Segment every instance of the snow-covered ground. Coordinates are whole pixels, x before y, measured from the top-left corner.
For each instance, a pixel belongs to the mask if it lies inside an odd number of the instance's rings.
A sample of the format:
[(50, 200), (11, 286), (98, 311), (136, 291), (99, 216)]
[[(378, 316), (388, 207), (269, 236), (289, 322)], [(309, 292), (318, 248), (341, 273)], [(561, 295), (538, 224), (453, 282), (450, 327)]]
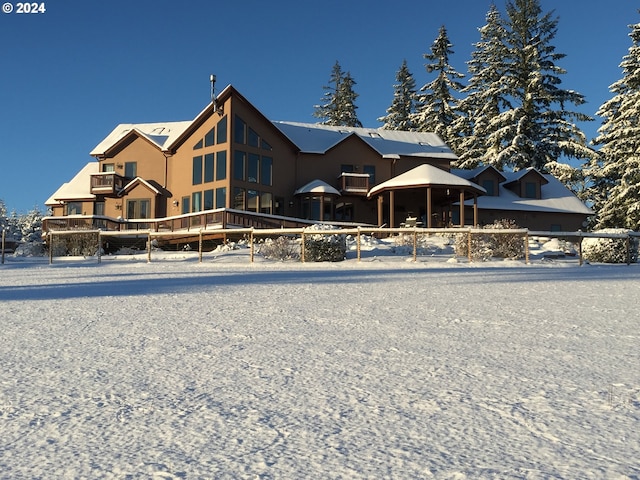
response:
[(0, 269), (0, 479), (284, 478), (401, 479), (639, 479), (640, 471), (640, 265), (578, 265), (576, 261), (504, 261), (481, 263), (452, 262), (444, 250), (422, 253), (417, 262), (368, 247), (361, 263), (350, 257), (341, 263), (307, 263), (267, 261), (258, 256), (250, 264), (247, 249), (207, 253), (199, 264), (196, 253), (154, 254), (149, 264), (145, 254), (81, 259), (11, 258)]

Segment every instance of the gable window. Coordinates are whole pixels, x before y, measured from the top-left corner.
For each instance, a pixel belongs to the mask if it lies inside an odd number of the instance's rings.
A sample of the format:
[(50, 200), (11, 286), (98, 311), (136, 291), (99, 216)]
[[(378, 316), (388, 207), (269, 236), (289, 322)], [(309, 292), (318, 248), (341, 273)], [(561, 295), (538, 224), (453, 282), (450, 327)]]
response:
[(210, 130), (210, 131), (206, 133), (204, 140), (204, 146), (206, 147), (214, 145), (215, 135), (215, 127)]
[(186, 214), (190, 213), (190, 197), (188, 196), (183, 196), (182, 199), (181, 204), (182, 202), (182, 214)]
[(125, 162), (125, 177), (131, 178), (135, 178), (137, 175), (137, 162)]
[(208, 154), (205, 154), (204, 159), (204, 182), (210, 182), (214, 181), (214, 156), (213, 152)]
[(201, 139), (194, 145), (193, 150), (203, 149), (203, 140)]
[(215, 193), (216, 197), (216, 208), (226, 208), (226, 187), (220, 187), (222, 188), (217, 188)]
[(241, 118), (236, 115), (235, 118), (235, 122), (233, 128), (233, 134), (234, 142), (241, 144), (246, 144), (246, 124)]
[(226, 151), (221, 151), (216, 153), (216, 180), (222, 180), (226, 179), (227, 161)]
[(211, 189), (209, 190), (205, 190), (204, 193), (204, 210), (210, 210), (214, 208), (214, 191), (215, 190)]
[(132, 199), (127, 201), (127, 219), (143, 219), (150, 218), (150, 199)]
[(259, 195), (258, 191), (254, 190), (247, 190), (246, 195), (247, 210), (253, 212), (258, 212), (259, 199)]
[(267, 157), (263, 156), (261, 160), (260, 179), (262, 185), (271, 186), (272, 184), (272, 172), (273, 166), (272, 168), (273, 161), (271, 157)]
[(246, 154), (241, 151), (234, 151), (233, 174), (233, 178), (237, 180), (245, 180), (245, 162)]
[(486, 179), (482, 181), (482, 186), (486, 191), (488, 196), (495, 196), (495, 184), (493, 180), (489, 179)]
[(237, 187), (235, 187), (233, 193), (233, 208), (239, 210), (245, 210), (245, 189)]
[(538, 198), (537, 191), (537, 184), (534, 182), (525, 182), (525, 198), (529, 198), (534, 199)]
[(273, 210), (273, 205), (272, 194), (267, 192), (260, 193), (260, 213), (268, 214), (272, 214)]
[(271, 151), (272, 149), (271, 145), (266, 141), (263, 139), (261, 139), (260, 144), (260, 148), (261, 148), (265, 150)]
[(192, 212), (197, 212), (202, 211), (202, 192), (193, 192), (192, 195)]
[(249, 146), (254, 147), (258, 147), (259, 145), (259, 137), (257, 133), (251, 128), (248, 128), (247, 138), (247, 142)]
[(192, 176), (192, 184), (194, 185), (201, 184), (203, 180), (202, 174), (203, 162), (203, 156), (197, 156), (193, 157)]
[(218, 122), (217, 126), (217, 130), (216, 143), (220, 144), (222, 143), (226, 143), (227, 139), (227, 116), (225, 116)]
[(256, 183), (258, 182), (258, 178), (260, 158), (258, 154), (249, 153), (248, 157), (247, 172), (247, 179), (249, 182)]

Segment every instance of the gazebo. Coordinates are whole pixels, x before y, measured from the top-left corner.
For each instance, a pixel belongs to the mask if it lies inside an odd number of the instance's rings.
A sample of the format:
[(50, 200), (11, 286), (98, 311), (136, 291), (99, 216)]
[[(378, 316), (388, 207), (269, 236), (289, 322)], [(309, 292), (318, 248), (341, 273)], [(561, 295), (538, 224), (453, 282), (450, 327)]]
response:
[(438, 214), (434, 211), (434, 206), (439, 206), (459, 204), (459, 226), (465, 226), (465, 200), (473, 199), (473, 225), (478, 224), (478, 215), (477, 196), (486, 194), (486, 190), (475, 183), (452, 174), (440, 168), (427, 164), (423, 164), (406, 172), (394, 177), (371, 188), (368, 194), (368, 199), (377, 196), (378, 225), (383, 225), (384, 200), (383, 193), (389, 192), (389, 224), (392, 228), (396, 225), (395, 214), (396, 192), (410, 190), (424, 190), (424, 199), (425, 225), (428, 229), (433, 227), (433, 216)]

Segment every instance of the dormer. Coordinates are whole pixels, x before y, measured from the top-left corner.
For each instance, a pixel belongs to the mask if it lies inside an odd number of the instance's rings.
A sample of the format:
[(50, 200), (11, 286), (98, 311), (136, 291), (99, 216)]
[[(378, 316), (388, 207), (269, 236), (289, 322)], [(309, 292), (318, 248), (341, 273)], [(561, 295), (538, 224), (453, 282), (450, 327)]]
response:
[(499, 196), (499, 185), (506, 180), (503, 174), (498, 171), (494, 166), (487, 166), (475, 171), (474, 176), (470, 180), (484, 188), (487, 196)]
[(548, 183), (548, 181), (540, 172), (533, 168), (529, 168), (515, 173), (515, 177), (508, 181), (503, 186), (517, 195), (522, 198), (535, 199), (542, 199), (542, 186)]

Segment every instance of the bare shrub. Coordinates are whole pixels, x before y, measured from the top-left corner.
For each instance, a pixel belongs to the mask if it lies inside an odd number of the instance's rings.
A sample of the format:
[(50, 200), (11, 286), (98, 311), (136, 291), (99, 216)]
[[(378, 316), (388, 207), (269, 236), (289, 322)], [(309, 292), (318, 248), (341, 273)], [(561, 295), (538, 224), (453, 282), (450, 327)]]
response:
[[(471, 258), (475, 261), (486, 261), (492, 258), (519, 259), (524, 257), (524, 241), (521, 233), (490, 233), (489, 230), (506, 229), (516, 229), (521, 228), (512, 220), (502, 219), (484, 227), (487, 233), (475, 233), (471, 235)], [(469, 242), (467, 233), (461, 233), (456, 236), (455, 250), (457, 256), (469, 256)]]
[(295, 239), (285, 236), (281, 236), (274, 239), (268, 238), (264, 240), (264, 242), (259, 245), (258, 251), (263, 257), (274, 260), (279, 260), (283, 261), (288, 260), (299, 260), (300, 256), (300, 245)]

